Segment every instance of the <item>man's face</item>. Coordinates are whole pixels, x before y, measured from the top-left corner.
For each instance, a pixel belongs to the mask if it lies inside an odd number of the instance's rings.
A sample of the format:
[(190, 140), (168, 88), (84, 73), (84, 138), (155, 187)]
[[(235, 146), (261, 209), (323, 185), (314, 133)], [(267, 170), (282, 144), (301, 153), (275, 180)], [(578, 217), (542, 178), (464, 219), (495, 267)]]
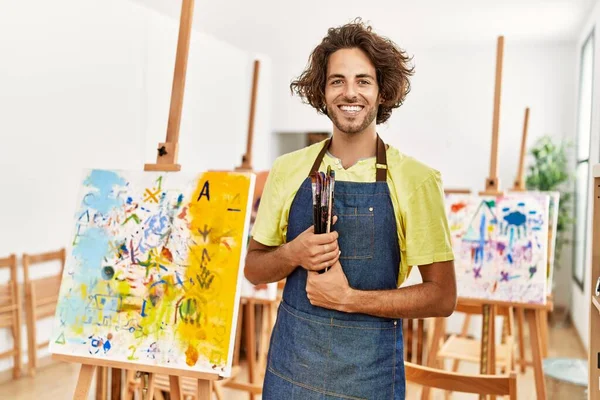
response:
[(351, 134), (361, 133), (373, 123), (374, 126), (380, 100), (375, 68), (365, 53), (361, 49), (354, 48), (339, 50), (330, 55), (328, 63), (325, 91), (325, 97), (328, 115), (337, 129), (344, 133)]

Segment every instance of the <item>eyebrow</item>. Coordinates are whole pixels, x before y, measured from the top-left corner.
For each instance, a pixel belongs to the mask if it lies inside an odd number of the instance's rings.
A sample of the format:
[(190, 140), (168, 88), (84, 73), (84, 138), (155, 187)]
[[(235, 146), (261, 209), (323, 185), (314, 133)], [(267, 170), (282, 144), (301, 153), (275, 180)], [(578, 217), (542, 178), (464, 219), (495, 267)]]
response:
[[(369, 78), (375, 80), (375, 78), (369, 74), (364, 73), (362, 74), (358, 74), (357, 73), (356, 78)], [(333, 74), (327, 77), (328, 82), (330, 80), (334, 78), (344, 78), (346, 77), (342, 74)]]

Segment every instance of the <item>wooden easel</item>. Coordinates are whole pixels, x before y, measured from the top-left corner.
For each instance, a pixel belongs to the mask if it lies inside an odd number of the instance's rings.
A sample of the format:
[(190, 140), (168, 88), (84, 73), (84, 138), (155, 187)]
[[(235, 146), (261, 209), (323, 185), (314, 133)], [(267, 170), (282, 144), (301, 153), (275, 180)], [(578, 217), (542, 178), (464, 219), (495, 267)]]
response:
[[(589, 400), (600, 400), (600, 392), (597, 385), (600, 380), (600, 369), (598, 369), (598, 362), (600, 351), (600, 337), (598, 333), (600, 330), (600, 296), (596, 296), (596, 287), (597, 281), (600, 277), (600, 247), (596, 245), (592, 247), (591, 281), (590, 284), (591, 288), (590, 293), (590, 303), (589, 349), (589, 373), (588, 380)], [(600, 165), (598, 164), (593, 166), (592, 190), (593, 194), (593, 235), (592, 242), (597, 244), (600, 240)]]
[[(470, 306), (481, 307), (482, 320), (481, 343), (478, 354), (473, 354), (479, 358), (480, 368), (480, 373), (484, 375), (495, 374), (496, 366), (495, 319), (499, 307), (508, 308), (509, 316), (512, 310), (517, 310), (517, 315), (525, 316), (529, 325), (536, 389), (537, 398), (541, 400), (546, 398), (546, 391), (542, 363), (542, 349), (541, 344), (542, 330), (540, 323), (542, 313), (553, 308), (550, 301), (544, 305), (536, 305), (466, 298), (459, 297), (458, 306), (468, 307)], [(498, 159), (498, 147), (500, 108), (502, 76), (504, 37), (500, 36), (497, 40), (496, 72), (490, 166), (489, 176), (485, 183), (485, 190), (478, 194), (482, 196), (498, 196), (503, 195), (497, 173)], [(440, 343), (445, 334), (444, 322), (436, 318), (428, 363), (431, 367), (435, 365)], [(430, 391), (423, 389), (422, 399), (427, 399)], [(528, 121), (528, 112), (526, 118), (526, 125)]]
[[(159, 144), (156, 164), (145, 164), (144, 171), (165, 171), (172, 172), (181, 170), (181, 166), (177, 162), (179, 134), (185, 87), (185, 82), (193, 16), (194, 0), (183, 0), (181, 10), (180, 25), (169, 116), (166, 141)], [(171, 399), (181, 400), (181, 394), (180, 377), (187, 376), (198, 380), (197, 400), (210, 400), (213, 385), (213, 381), (220, 379), (219, 375), (211, 373), (206, 373), (148, 365), (133, 365), (128, 363), (87, 357), (52, 354), (55, 360), (82, 364), (74, 396), (74, 400), (87, 400), (91, 382), (97, 367), (107, 367), (117, 369), (129, 369), (133, 368), (148, 374), (145, 378), (148, 384), (145, 388), (146, 398), (153, 399), (155, 374), (165, 374), (169, 376)]]
[[(519, 161), (517, 175), (512, 190), (518, 192), (523, 192), (527, 190), (525, 184), (525, 167), (526, 145), (527, 141), (530, 112), (530, 108), (528, 106), (525, 111)], [(515, 310), (517, 314), (517, 322), (519, 350), (519, 357), (517, 361), (519, 363), (521, 372), (524, 373), (526, 366), (531, 365), (525, 358), (525, 345), (523, 337), (524, 323), (524, 313), (522, 307)], [(545, 358), (548, 353), (548, 311), (541, 311), (538, 316), (541, 329), (541, 342), (542, 354)], [(552, 296), (551, 293), (548, 297), (549, 302), (552, 303)], [(555, 240), (555, 238), (550, 238), (550, 240)]]
[[(262, 394), (262, 384), (257, 384), (256, 381), (259, 374), (263, 367), (263, 357), (256, 358), (257, 349), (256, 346), (256, 333), (257, 321), (255, 307), (258, 305), (262, 306), (263, 312), (263, 317), (261, 320), (261, 335), (259, 349), (262, 355), (265, 346), (268, 346), (268, 339), (264, 340), (267, 333), (267, 329), (270, 325), (270, 318), (267, 318), (266, 325), (264, 316), (270, 317), (272, 309), (272, 302), (268, 300), (257, 299), (248, 297), (241, 297), (240, 314), (238, 325), (238, 335), (242, 330), (242, 323), (244, 328), (247, 356), (248, 378), (248, 382), (241, 382), (236, 379), (237, 374), (222, 384), (223, 387), (244, 391), (248, 392), (250, 400), (254, 400), (256, 395)], [(255, 115), (260, 68), (260, 60), (255, 60), (253, 66), (253, 75), (250, 104), (246, 151), (242, 158), (242, 162), (240, 166), (235, 168), (236, 171), (248, 171), (253, 172), (252, 158)], [(239, 335), (236, 342), (236, 351), (234, 363), (237, 365), (239, 361), (240, 341)]]
[(523, 126), (523, 130), (520, 151), (519, 163), (518, 168), (517, 176), (515, 180), (514, 185), (512, 189), (514, 191), (525, 191), (526, 189), (524, 176), (525, 174), (525, 165), (526, 147), (528, 131), (528, 127), (530, 111), (529, 106), (525, 110), (525, 114)]

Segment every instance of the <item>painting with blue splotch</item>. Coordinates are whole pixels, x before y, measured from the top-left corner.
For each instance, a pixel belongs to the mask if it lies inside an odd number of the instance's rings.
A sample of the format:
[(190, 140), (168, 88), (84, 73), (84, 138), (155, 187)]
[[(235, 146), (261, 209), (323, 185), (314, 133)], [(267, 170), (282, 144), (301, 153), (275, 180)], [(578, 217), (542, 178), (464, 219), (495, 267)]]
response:
[(85, 171), (81, 180), (73, 226), (50, 342), (50, 353), (114, 361), (131, 364), (133, 369), (148, 365), (187, 371), (216, 373), (226, 377), (231, 374), (245, 248), (248, 236), (254, 179), (254, 174), (226, 172), (175, 173), (92, 169)]
[(450, 228), (454, 253), (458, 292), (459, 297), (510, 302), (524, 304), (545, 304), (548, 290), (547, 274), (550, 196), (542, 193), (509, 193), (501, 197), (457, 194), (446, 195), (446, 212)]

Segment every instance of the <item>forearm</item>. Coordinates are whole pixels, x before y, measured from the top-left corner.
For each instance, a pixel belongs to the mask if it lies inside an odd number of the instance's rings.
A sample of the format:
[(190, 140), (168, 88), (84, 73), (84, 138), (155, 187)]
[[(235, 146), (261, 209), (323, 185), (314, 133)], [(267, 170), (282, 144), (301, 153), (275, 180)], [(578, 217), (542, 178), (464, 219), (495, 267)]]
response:
[(353, 289), (349, 292), (342, 310), (349, 313), (360, 313), (387, 318), (405, 318), (410, 319), (414, 318), (447, 317), (454, 311), (456, 304), (456, 292), (442, 287), (436, 282), (425, 282), (420, 284), (397, 289), (374, 291), (364, 291)]
[(289, 245), (287, 243), (272, 250), (255, 249), (248, 252), (245, 261), (245, 268), (244, 273), (246, 278), (253, 284), (259, 284), (275, 282), (279, 281), (287, 277), (298, 265), (293, 255), (289, 250)]

